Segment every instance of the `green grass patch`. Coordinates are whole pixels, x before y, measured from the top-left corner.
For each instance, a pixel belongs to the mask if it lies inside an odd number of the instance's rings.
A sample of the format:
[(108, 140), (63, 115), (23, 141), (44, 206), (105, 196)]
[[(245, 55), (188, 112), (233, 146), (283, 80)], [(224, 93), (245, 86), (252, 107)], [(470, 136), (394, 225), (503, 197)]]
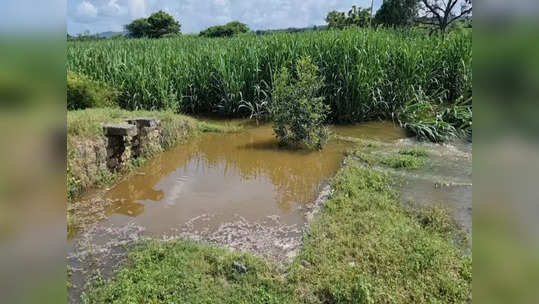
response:
[(352, 163), (336, 177), (333, 185), (335, 190), (333, 197), (327, 202), (325, 210), (312, 222), (302, 250), (291, 267), (289, 280), (296, 290), (297, 294), (302, 294), (302, 302), (317, 303), (465, 303), (471, 296), (471, 257), (464, 255), (459, 247), (453, 244), (447, 232), (445, 214), (433, 213), (428, 225), (421, 223), (404, 208), (391, 188), (392, 180), (386, 175)]
[[(333, 179), (334, 193), (322, 212), (312, 222), (300, 253), (283, 273), (263, 260), (244, 253), (232, 252), (222, 248), (182, 241), (165, 243), (153, 241), (140, 243), (129, 255), (125, 265), (112, 281), (99, 281), (84, 295), (84, 303), (467, 303), (471, 298), (472, 260), (451, 238), (456, 228), (446, 212), (411, 210), (401, 205), (392, 187), (393, 182), (388, 175), (361, 166), (353, 161)], [(233, 263), (240, 262), (247, 271), (242, 273)]]
[(292, 303), (291, 294), (287, 291), (282, 275), (271, 265), (261, 259), (245, 253), (238, 253), (222, 248), (185, 241), (166, 242), (152, 241), (145, 241), (137, 246), (129, 254), (126, 262), (129, 266), (120, 270), (112, 283), (98, 282), (83, 297), (83, 303), (277, 303)]
[(396, 169), (419, 169), (424, 167), (426, 163), (426, 157), (421, 155), (424, 152), (408, 149), (404, 149), (396, 153), (389, 153), (378, 150), (368, 150), (364, 148), (378, 148), (379, 146), (372, 145), (374, 146), (364, 146), (361, 148), (356, 148), (346, 152), (346, 154), (355, 158), (370, 166), (381, 165)]
[(406, 155), (418, 157), (428, 157), (430, 154), (428, 150), (422, 147), (418, 146), (411, 146), (413, 147), (402, 148), (399, 152), (399, 154), (404, 155)]
[(390, 155), (381, 157), (380, 163), (389, 167), (396, 169), (417, 169), (421, 168), (425, 165), (425, 161), (423, 158), (411, 155), (393, 154), (395, 155)]

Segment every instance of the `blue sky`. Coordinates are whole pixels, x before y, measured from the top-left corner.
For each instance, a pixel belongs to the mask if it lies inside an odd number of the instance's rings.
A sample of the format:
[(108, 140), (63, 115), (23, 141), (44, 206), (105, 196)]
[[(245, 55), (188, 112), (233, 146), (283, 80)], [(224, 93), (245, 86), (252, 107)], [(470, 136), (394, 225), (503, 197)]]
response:
[[(371, 0), (218, 0), (68, 0), (67, 7), (67, 29), (69, 34), (77, 34), (89, 30), (92, 34), (107, 31), (122, 31), (124, 25), (137, 18), (146, 17), (151, 13), (160, 10), (167, 11), (180, 21), (183, 33), (195, 33), (212, 25), (221, 24), (234, 20), (238, 20), (245, 23), (252, 29), (272, 29), (294, 27), (301, 27), (324, 24), (325, 17), (329, 11), (334, 10), (346, 11), (353, 5), (370, 8)], [(374, 0), (375, 11), (381, 4), (382, 0)]]

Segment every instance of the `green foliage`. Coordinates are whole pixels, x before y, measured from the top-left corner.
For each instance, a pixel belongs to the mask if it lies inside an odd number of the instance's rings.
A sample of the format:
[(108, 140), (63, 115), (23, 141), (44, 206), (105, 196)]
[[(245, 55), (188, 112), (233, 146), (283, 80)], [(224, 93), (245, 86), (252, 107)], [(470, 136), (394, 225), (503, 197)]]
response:
[[(184, 241), (167, 242), (147, 241), (138, 245), (129, 255), (126, 265), (130, 265), (119, 272), (113, 282), (106, 284), (98, 281), (83, 297), (83, 303), (222, 303), (258, 303), (263, 304), (293, 303), (290, 292), (279, 278), (279, 274), (276, 269), (261, 258), (257, 258), (245, 253), (237, 253), (226, 249)], [(247, 272), (243, 273), (233, 266), (235, 262), (246, 266)]]
[(128, 36), (135, 38), (149, 37), (150, 38), (160, 38), (166, 36), (179, 35), (181, 27), (180, 23), (174, 19), (174, 17), (167, 13), (163, 11), (159, 11), (151, 14), (149, 18), (142, 18), (134, 20), (133, 22), (125, 26), (125, 28), (128, 32)]
[(405, 26), (412, 25), (416, 16), (417, 16), (419, 7), (419, 0), (388, 0), (384, 1), (381, 7), (376, 13), (375, 20), (377, 24), (388, 26)]
[(203, 37), (227, 37), (242, 33), (245, 33), (249, 31), (248, 26), (238, 21), (234, 21), (228, 23), (224, 25), (211, 26), (205, 30), (201, 31), (199, 35)]
[(419, 146), (411, 146), (413, 147), (404, 148), (399, 151), (399, 154), (404, 155), (406, 155), (418, 157), (426, 157), (430, 155), (430, 154), (426, 149)]
[(414, 148), (400, 150), (399, 153), (382, 153), (374, 151), (367, 152), (357, 149), (347, 152), (348, 155), (354, 157), (363, 162), (371, 166), (377, 165), (381, 165), (396, 169), (418, 169), (424, 167), (426, 162), (426, 155), (428, 155), (426, 151)]
[(425, 163), (424, 159), (420, 157), (409, 155), (398, 154), (396, 155), (390, 155), (382, 158), (381, 163), (389, 167), (396, 169), (402, 169), (400, 168), (409, 169), (418, 169), (423, 167)]
[(297, 62), (294, 78), (293, 80), (287, 68), (283, 67), (274, 81), (274, 88), (272, 98), (271, 110), (273, 122), (273, 128), (276, 135), (282, 145), (303, 146), (309, 148), (316, 148), (320, 149), (327, 142), (329, 134), (327, 128), (323, 125), (329, 111), (329, 106), (325, 105), (323, 97), (317, 97), (324, 84), (323, 77), (318, 75), (318, 67), (312, 63), (311, 57), (304, 57)]
[(342, 29), (348, 27), (355, 27), (353, 26), (362, 27), (366, 27), (370, 25), (371, 19), (371, 9), (369, 8), (363, 9), (354, 5), (350, 10), (349, 9), (347, 16), (344, 12), (334, 11), (329, 12), (326, 18), (326, 22), (327, 22), (330, 28)]
[(116, 105), (116, 93), (106, 85), (97, 81), (94, 81), (87, 77), (73, 72), (68, 71), (67, 76), (66, 91), (67, 89), (67, 110), (74, 110), (95, 107), (110, 107)]
[(442, 142), (457, 138), (470, 138), (472, 134), (472, 102), (471, 98), (464, 100), (462, 95), (457, 101), (449, 104), (430, 99), (420, 89), (414, 99), (406, 104), (400, 113), (399, 120), (401, 125), (420, 140), (428, 140), (434, 142)]
[(128, 36), (134, 38), (149, 37), (150, 27), (151, 27), (147, 19), (148, 18), (140, 18), (133, 21), (129, 24), (125, 26), (125, 30), (128, 32)]
[[(430, 36), (425, 31), (414, 29), (368, 29), (356, 28), (339, 31), (314, 31), (296, 34), (282, 33), (261, 36), (241, 35), (225, 39), (208, 39), (184, 35), (176, 39), (136, 39), (68, 42), (67, 59), (68, 70), (88, 75), (113, 87), (121, 93), (119, 100), (120, 106), (127, 109), (171, 109), (177, 112), (190, 113), (216, 113), (229, 116), (244, 117), (252, 115), (252, 109), (261, 108), (266, 100), (256, 88), (261, 88), (269, 95), (273, 89), (272, 75), (277, 74), (282, 66), (290, 66), (303, 56), (310, 56), (326, 82), (321, 92), (331, 109), (329, 120), (336, 123), (349, 123), (381, 119), (396, 119), (413, 129), (414, 120), (405, 119), (406, 104), (416, 103), (421, 99), (427, 102), (451, 106), (463, 96), (467, 99), (471, 96), (472, 75), (472, 32), (457, 33), (442, 37), (436, 35)], [(424, 98), (415, 98), (421, 88)], [(251, 107), (240, 107), (245, 103), (250, 103)]]

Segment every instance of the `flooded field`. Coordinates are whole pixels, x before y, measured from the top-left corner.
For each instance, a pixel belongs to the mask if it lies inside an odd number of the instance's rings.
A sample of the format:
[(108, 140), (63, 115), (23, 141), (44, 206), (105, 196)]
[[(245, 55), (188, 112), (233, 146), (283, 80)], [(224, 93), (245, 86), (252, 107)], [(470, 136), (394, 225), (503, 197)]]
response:
[[(73, 205), (76, 212), (84, 224), (70, 234), (68, 260), (73, 287), (69, 290), (70, 300), (76, 302), (85, 284), (97, 268), (105, 278), (111, 275), (125, 252), (125, 245), (144, 237), (169, 239), (188, 238), (221, 245), (240, 250), (248, 250), (263, 256), (270, 256), (279, 261), (289, 260), (296, 254), (308, 221), (319, 201), (323, 201), (329, 194), (328, 180), (339, 170), (346, 150), (354, 145), (350, 142), (333, 140), (321, 151), (309, 152), (279, 148), (270, 125), (249, 126), (237, 133), (202, 135), (159, 155), (111, 188), (90, 192)], [(460, 202), (465, 213), (457, 213), (466, 220), (469, 213), (470, 226), (465, 228), (471, 233), (471, 150), (468, 161), (457, 159), (455, 163), (448, 163), (453, 155), (444, 158), (445, 148), (441, 147), (437, 164), (427, 168), (420, 174), (430, 174), (428, 178), (415, 178), (410, 174), (401, 190), (404, 199), (426, 204), (439, 201), (454, 209), (455, 202)], [(396, 146), (407, 144), (403, 130), (387, 122), (374, 122), (359, 125), (333, 127), (331, 131), (342, 136), (378, 140)], [(455, 150), (457, 154), (468, 160), (467, 151)], [(444, 186), (449, 175), (451, 187), (439, 188), (434, 183)], [(459, 182), (460, 188), (452, 187)]]
[[(131, 221), (144, 227), (148, 235), (159, 236), (199, 216), (211, 216), (211, 220), (206, 222), (207, 228), (216, 228), (222, 223), (241, 217), (249, 221), (260, 221), (269, 216), (278, 216), (283, 224), (302, 224), (303, 220), (302, 206), (313, 201), (320, 185), (338, 169), (348, 143), (333, 141), (322, 151), (309, 152), (279, 148), (270, 126), (262, 126), (231, 134), (208, 134), (190, 141), (166, 152), (153, 159), (140, 170), (107, 191), (97, 191), (89, 194), (81, 200), (90, 200), (100, 196), (112, 203), (105, 209), (106, 222), (116, 226)], [(365, 136), (382, 140), (392, 140), (404, 137), (401, 130), (389, 123), (372, 123), (354, 127), (335, 127), (334, 132), (348, 136)]]

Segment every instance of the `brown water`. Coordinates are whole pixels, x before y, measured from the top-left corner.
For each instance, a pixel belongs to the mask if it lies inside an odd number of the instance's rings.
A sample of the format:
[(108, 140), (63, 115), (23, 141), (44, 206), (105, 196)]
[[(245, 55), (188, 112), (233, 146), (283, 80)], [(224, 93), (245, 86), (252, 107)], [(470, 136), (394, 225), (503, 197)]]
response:
[[(303, 213), (298, 211), (302, 205), (312, 202), (321, 183), (336, 173), (348, 144), (343, 142), (332, 141), (321, 151), (309, 152), (279, 148), (270, 126), (266, 125), (231, 134), (207, 134), (168, 151), (151, 161), (138, 173), (119, 183), (105, 194), (106, 198), (115, 201), (106, 211), (110, 223), (118, 225), (133, 219), (137, 224), (146, 228), (146, 233), (150, 235), (160, 235), (198, 216), (211, 214), (213, 226), (230, 221), (239, 216), (249, 221), (260, 221), (270, 215), (278, 215), (282, 223), (295, 224), (304, 222)], [(378, 122), (359, 125), (334, 128), (334, 132), (344, 136), (365, 137), (383, 140), (391, 140), (403, 137), (402, 130), (389, 123)]]

